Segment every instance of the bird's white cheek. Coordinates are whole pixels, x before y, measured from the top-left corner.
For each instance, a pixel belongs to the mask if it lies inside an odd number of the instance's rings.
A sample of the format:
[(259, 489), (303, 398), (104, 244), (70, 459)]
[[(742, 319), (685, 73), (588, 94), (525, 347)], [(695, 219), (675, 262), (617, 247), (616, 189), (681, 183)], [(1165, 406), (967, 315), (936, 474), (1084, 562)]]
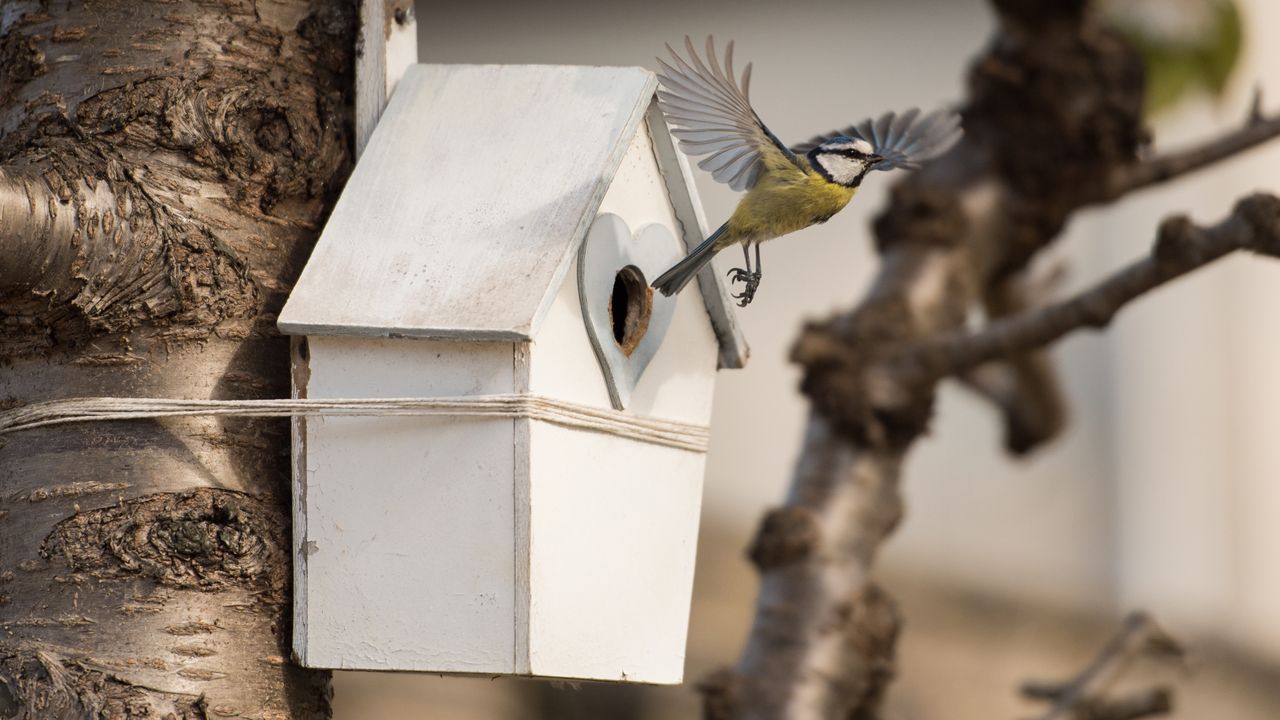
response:
[(862, 172), (866, 165), (864, 161), (837, 155), (824, 155), (819, 157), (819, 161), (830, 176), (838, 183), (850, 183)]

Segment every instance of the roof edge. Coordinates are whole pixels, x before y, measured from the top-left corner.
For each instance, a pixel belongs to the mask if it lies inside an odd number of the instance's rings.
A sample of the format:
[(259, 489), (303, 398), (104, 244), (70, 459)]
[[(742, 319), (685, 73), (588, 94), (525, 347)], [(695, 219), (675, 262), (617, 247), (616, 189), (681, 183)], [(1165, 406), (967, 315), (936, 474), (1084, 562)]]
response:
[(532, 334), (527, 329), (497, 330), (490, 328), (394, 328), (357, 326), (300, 322), (279, 322), (276, 327), (284, 334), (299, 336), (334, 336), (368, 338), (389, 338), (404, 339), (515, 342), (528, 342), (532, 340)]
[[(656, 103), (651, 103), (648, 111), (653, 145), (660, 170), (666, 182), (668, 194), (687, 250), (697, 246), (708, 236), (709, 230), (687, 156), (678, 149), (662, 114)], [(710, 262), (697, 275), (698, 286), (719, 344), (718, 366), (722, 369), (743, 369), (749, 359), (750, 351), (728, 290), (721, 276)]]

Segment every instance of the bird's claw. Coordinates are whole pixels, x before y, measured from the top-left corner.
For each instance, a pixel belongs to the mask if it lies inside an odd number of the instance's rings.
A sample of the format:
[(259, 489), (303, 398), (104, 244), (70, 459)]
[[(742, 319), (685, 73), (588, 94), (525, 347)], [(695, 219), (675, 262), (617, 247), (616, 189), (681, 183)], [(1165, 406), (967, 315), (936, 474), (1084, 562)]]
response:
[(760, 283), (761, 277), (761, 272), (750, 272), (741, 268), (732, 268), (727, 274), (731, 283), (741, 282), (745, 284), (742, 293), (730, 295), (732, 298), (739, 300), (738, 305), (745, 308), (752, 301)]

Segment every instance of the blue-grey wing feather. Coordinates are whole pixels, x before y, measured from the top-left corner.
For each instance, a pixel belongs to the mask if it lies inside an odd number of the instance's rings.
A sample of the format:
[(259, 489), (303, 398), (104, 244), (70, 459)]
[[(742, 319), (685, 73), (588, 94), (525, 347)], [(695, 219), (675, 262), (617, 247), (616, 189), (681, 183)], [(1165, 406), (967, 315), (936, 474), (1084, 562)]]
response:
[(667, 45), (673, 61), (658, 60), (663, 72), (658, 75), (662, 86), (658, 93), (658, 102), (683, 151), (692, 156), (706, 156), (697, 164), (716, 179), (739, 191), (752, 187), (764, 169), (763, 153), (776, 150), (793, 163), (797, 163), (794, 155), (766, 128), (749, 103), (750, 63), (744, 69), (740, 81), (735, 78), (732, 41), (726, 46), (723, 67), (715, 49), (713, 38), (707, 38), (705, 63), (686, 36), (687, 59)]
[(888, 146), (889, 132), (891, 126), (896, 117), (893, 113), (887, 113), (879, 118), (874, 124), (872, 144), (875, 147), (884, 147)]
[(805, 143), (791, 147), (794, 153), (803, 154), (834, 138), (843, 137), (865, 140), (872, 145), (874, 152), (885, 159), (874, 168), (878, 170), (890, 170), (898, 168), (913, 169), (949, 150), (962, 137), (961, 116), (952, 110), (938, 110), (921, 116), (919, 109), (913, 108), (901, 114), (891, 112), (874, 119), (869, 119), (836, 131), (816, 136)]
[(898, 116), (893, 120), (886, 142), (887, 146), (894, 146), (900, 142), (904, 137), (907, 130), (919, 115), (920, 111), (918, 108), (913, 108)]

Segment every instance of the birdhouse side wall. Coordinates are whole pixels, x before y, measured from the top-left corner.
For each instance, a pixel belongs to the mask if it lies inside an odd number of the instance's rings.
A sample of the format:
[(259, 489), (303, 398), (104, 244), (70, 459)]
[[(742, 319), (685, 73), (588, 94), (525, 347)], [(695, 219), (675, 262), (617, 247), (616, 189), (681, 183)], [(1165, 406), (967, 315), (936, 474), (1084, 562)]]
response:
[(606, 436), (585, 439), (562, 428), (531, 422), (529, 555), (528, 672), (540, 676), (672, 684), (682, 682), (695, 560), (704, 464), (700, 454)]
[[(304, 664), (313, 667), (489, 673), (515, 673), (516, 561), (516, 504), (513, 486), (517, 427), (525, 421), (500, 419), (400, 417), (312, 417), (300, 423), (295, 477), (296, 535), (295, 649)], [(438, 397), (514, 392), (514, 344), (328, 336), (308, 338), (306, 354), (295, 352), (297, 393), (312, 398)]]
[[(532, 421), (529, 432), (529, 580), (528, 644), (529, 672), (538, 675), (675, 684), (682, 680), (705, 458), (704, 454)], [(661, 346), (632, 393), (626, 413), (699, 424), (709, 423), (719, 347), (702, 299), (694, 289), (678, 296), (676, 311)], [(535, 393), (602, 408), (612, 405), (582, 314), (576, 273), (569, 273), (531, 346), (529, 387)], [(630, 147), (599, 211), (619, 214), (633, 230), (660, 222), (680, 237), (663, 176), (658, 169), (647, 130), (642, 127)]]

